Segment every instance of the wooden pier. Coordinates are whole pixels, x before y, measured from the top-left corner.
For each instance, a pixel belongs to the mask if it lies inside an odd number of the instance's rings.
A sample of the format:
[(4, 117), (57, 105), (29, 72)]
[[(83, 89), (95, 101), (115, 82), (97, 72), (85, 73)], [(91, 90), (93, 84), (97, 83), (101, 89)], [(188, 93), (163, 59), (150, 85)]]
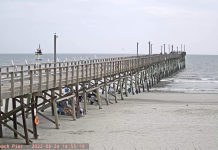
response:
[[(112, 102), (108, 98), (108, 93), (113, 95), (115, 103), (117, 103), (117, 96), (119, 95), (122, 101), (129, 94), (138, 94), (141, 92), (149, 92), (152, 86), (160, 82), (161, 79), (170, 75), (184, 68), (185, 68), (185, 52), (180, 53), (176, 53), (160, 55), (144, 55), (128, 57), (107, 58), (88, 60), (51, 63), (43, 63), (37, 66), (36, 64), (19, 65), (15, 66), (4, 66), (0, 67), (0, 128), (0, 138), (3, 138), (3, 134), (2, 125), (14, 132), (14, 138), (18, 138), (19, 136), (25, 139), (26, 144), (32, 143), (29, 133), (36, 139), (38, 138), (37, 130), (37, 126), (35, 122), (36, 114), (41, 116), (55, 125), (55, 128), (59, 129), (59, 125), (57, 109), (62, 109), (65, 113), (69, 115), (69, 119), (75, 120), (80, 117), (80, 104), (79, 96), (83, 98), (83, 104), (84, 114), (87, 115), (87, 106), (89, 101), (90, 101), (98, 105), (101, 110), (103, 101), (108, 105)], [(54, 118), (50, 118), (43, 114), (43, 110), (50, 108)], [(30, 114), (32, 118), (32, 129), (27, 129), (27, 118)], [(88, 95), (89, 92), (93, 92), (96, 97), (97, 101), (93, 101)], [(67, 108), (70, 112), (65, 110), (57, 105), (57, 101)], [(17, 131), (18, 126), (23, 128), (24, 134)], [(22, 123), (18, 122), (16, 118), (22, 115)], [(62, 102), (63, 99), (72, 104), (70, 106)], [(13, 127), (9, 126), (6, 122), (13, 121)], [(8, 110), (9, 103), (11, 103), (13, 110)], [(69, 91), (63, 94), (62, 90), (67, 88)], [(43, 99), (43, 102), (39, 103), (38, 98)], [(109, 88), (113, 89), (113, 93), (109, 92)], [(16, 106), (16, 102), (20, 102), (20, 106)], [(5, 107), (4, 112), (1, 109), (3, 107)]]

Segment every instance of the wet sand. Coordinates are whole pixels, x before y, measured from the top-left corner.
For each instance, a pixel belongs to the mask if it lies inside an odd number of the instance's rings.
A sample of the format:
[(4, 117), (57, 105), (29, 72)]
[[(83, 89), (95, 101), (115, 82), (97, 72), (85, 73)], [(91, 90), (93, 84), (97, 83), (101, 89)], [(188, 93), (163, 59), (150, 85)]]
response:
[[(148, 93), (142, 93), (134, 95), (129, 95), (129, 97), (124, 97), (124, 100), (118, 100), (118, 103), (114, 103), (113, 97), (111, 100), (114, 104), (107, 106), (103, 100), (103, 109), (99, 110), (97, 105), (88, 105), (88, 114), (84, 117), (72, 122), (72, 117), (70, 116), (59, 115), (60, 129), (55, 129), (55, 125), (40, 116), (39, 115), (40, 123), (37, 127), (39, 136), (37, 140), (33, 139), (34, 143), (89, 143), (90, 149), (97, 150), (135, 150), (169, 150), (173, 149), (180, 150), (217, 150), (218, 146), (218, 94), (195, 94), (173, 93), (159, 93), (152, 92)], [(20, 138), (15, 140), (13, 138), (13, 133), (4, 127), (3, 128), (5, 138), (0, 139), (0, 143), (25, 143), (24, 139)], [(52, 118), (50, 108), (43, 113)], [(31, 128), (31, 118), (27, 119), (29, 128)], [(18, 127), (19, 131), (23, 132), (22, 128)], [(8, 124), (12, 125), (12, 121)], [(32, 138), (31, 134), (28, 135)]]

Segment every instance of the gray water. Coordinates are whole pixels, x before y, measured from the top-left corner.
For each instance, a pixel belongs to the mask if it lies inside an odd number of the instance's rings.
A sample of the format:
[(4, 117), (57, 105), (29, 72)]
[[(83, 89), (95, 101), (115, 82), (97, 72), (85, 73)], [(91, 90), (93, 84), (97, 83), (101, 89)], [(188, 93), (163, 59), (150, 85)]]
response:
[[(152, 89), (156, 91), (177, 92), (200, 93), (218, 93), (218, 55), (187, 55), (186, 58), (186, 68), (175, 74), (167, 78), (164, 78), (161, 82), (167, 83), (162, 85), (165, 85), (163, 86), (155, 87)], [(26, 59), (29, 64), (31, 63), (35, 63), (35, 55), (33, 54), (0, 54), (0, 66), (12, 65), (11, 64), (11, 60), (13, 60), (15, 65), (21, 64), (25, 64)], [(91, 59), (95, 58), (95, 55), (98, 58), (120, 57), (125, 56), (133, 56), (133, 54), (61, 54), (57, 54), (57, 59), (58, 57), (59, 61), (63, 61), (67, 59), (69, 61), (74, 60), (74, 58), (77, 60), (90, 58)], [(53, 63), (53, 54), (43, 54), (42, 58), (42, 62), (48, 62), (48, 60)]]
[(177, 73), (172, 75), (167, 78), (162, 79), (161, 81), (166, 83), (164, 87), (160, 87), (154, 88), (154, 90), (159, 91), (177, 92), (194, 93), (218, 93), (218, 55), (187, 55), (186, 58), (186, 68)]

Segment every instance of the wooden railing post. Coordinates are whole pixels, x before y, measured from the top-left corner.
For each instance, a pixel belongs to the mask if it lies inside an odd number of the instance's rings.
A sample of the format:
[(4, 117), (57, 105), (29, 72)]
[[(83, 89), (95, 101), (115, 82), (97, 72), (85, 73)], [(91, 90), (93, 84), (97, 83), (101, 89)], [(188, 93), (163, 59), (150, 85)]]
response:
[(110, 61), (109, 65), (110, 63), (110, 78), (112, 75), (112, 63)]
[(106, 69), (107, 65), (107, 62), (104, 62), (104, 75), (102, 76), (106, 76), (106, 71), (107, 67)]
[(86, 85), (84, 81), (83, 83), (83, 91), (84, 105), (84, 115), (88, 114), (87, 113), (87, 100), (86, 97), (87, 99), (86, 90)]
[(79, 66), (79, 65), (77, 65), (77, 78), (76, 76), (77, 80), (76, 83), (78, 87), (80, 74), (79, 71), (80, 73)]
[(95, 63), (93, 64), (94, 68), (94, 78), (96, 78), (96, 64)]
[(14, 87), (15, 89), (14, 84), (14, 72), (11, 72), (11, 96), (13, 99), (15, 94), (14, 93)]
[[(34, 65), (34, 70), (36, 69), (36, 65)], [(34, 71), (34, 75), (35, 73), (36, 75), (36, 71)]]
[(90, 65), (86, 64), (86, 82), (88, 79), (88, 72), (89, 66)]
[(30, 93), (33, 93), (33, 71), (31, 70), (29, 71), (30, 77)]
[(74, 65), (71, 67), (72, 71), (72, 78), (70, 79), (72, 79), (71, 83), (73, 86), (74, 82), (74, 76), (75, 66)]
[(62, 92), (62, 67), (59, 67), (59, 85), (60, 95)]
[(21, 74), (21, 95), (24, 95), (24, 71), (22, 69)]
[(56, 67), (54, 69), (54, 84), (53, 88), (56, 88), (56, 81), (57, 77), (55, 76), (57, 76)]
[(99, 63), (97, 63), (97, 78), (99, 78)]
[(104, 86), (105, 92), (106, 104), (108, 105), (109, 104), (108, 95), (107, 83), (107, 79), (108, 78), (104, 77)]
[(102, 61), (101, 63), (101, 78), (103, 78), (103, 72), (104, 68), (103, 67), (104, 63)]
[(82, 69), (82, 83), (84, 80), (84, 64), (81, 65)]
[(31, 69), (29, 64), (28, 67), (28, 75), (30, 75), (30, 69)]
[(47, 68), (46, 69), (46, 89), (49, 90), (49, 78), (50, 72), (49, 74), (50, 71), (49, 70), (51, 69)]
[(69, 77), (69, 63), (67, 61), (66, 72), (66, 81), (65, 85), (68, 85)]
[[(9, 72), (9, 67), (8, 68), (7, 66), (6, 71)], [(9, 78), (9, 74), (7, 74), (8, 79)]]
[(90, 69), (89, 73), (90, 71), (90, 81), (92, 78), (92, 64), (90, 64), (89, 71)]
[(42, 88), (42, 69), (40, 69), (39, 72), (39, 91), (41, 94)]

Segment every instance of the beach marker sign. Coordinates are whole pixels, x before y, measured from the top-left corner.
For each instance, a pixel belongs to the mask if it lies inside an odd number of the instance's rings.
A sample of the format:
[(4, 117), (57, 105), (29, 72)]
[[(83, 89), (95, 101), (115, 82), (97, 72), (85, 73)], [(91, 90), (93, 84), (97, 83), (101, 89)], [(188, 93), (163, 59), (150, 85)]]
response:
[(40, 43), (39, 45), (39, 48), (38, 48), (36, 53), (35, 51), (36, 63), (38, 66), (40, 64), (42, 60), (41, 56), (43, 55), (41, 50), (42, 50), (40, 47)]

